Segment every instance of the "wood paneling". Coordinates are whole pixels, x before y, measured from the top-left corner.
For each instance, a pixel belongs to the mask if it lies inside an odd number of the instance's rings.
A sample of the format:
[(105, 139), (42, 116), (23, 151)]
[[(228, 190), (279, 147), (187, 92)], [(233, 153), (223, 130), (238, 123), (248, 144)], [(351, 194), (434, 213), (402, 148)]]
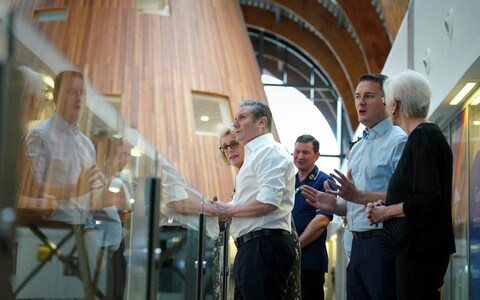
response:
[(365, 52), (371, 73), (379, 73), (383, 67), (391, 47), (391, 43), (388, 35), (377, 13), (370, 0), (337, 0), (338, 5), (342, 8), (348, 18), (359, 38), (361, 44)]
[(36, 23), (40, 29), (65, 56), (81, 69), (99, 92), (122, 94), (122, 114), (135, 127), (196, 187), (208, 197), (217, 195), (222, 199), (229, 199), (233, 183), (233, 171), (219, 160), (217, 151), (218, 143), (217, 138), (195, 135), (191, 95), (192, 90), (226, 95), (230, 99), (232, 114), (238, 101), (244, 98), (266, 100), (257, 64), (237, 1), (211, 0), (194, 1), (186, 0), (171, 1), (171, 16), (167, 17), (137, 13), (134, 0), (62, 0), (20, 0), (13, 3), (29, 17), (34, 9), (68, 6), (68, 21)]
[(390, 38), (390, 41), (394, 41), (397, 35), (399, 28), (408, 9), (409, 0), (379, 0), (380, 5), (381, 5), (386, 24), (388, 29), (388, 33)]

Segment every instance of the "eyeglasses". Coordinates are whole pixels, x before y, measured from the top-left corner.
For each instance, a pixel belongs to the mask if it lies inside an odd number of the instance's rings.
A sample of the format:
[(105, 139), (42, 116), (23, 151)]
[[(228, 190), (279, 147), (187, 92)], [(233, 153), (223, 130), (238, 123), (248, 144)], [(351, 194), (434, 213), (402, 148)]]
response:
[(220, 151), (224, 152), (223, 153), (227, 152), (227, 151), (229, 147), (233, 150), (238, 148), (239, 144), (239, 142), (237, 141), (233, 141), (229, 144), (223, 144), (223, 145), (219, 147)]

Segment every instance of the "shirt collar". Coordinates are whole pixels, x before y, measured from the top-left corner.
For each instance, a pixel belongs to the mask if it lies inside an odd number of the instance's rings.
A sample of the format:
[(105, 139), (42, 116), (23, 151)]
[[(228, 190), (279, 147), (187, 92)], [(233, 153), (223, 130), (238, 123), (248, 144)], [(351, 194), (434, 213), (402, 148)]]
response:
[[(318, 176), (320, 171), (319, 170), (317, 165), (314, 165), (314, 167), (307, 177), (301, 182), (302, 183), (308, 180), (311, 181), (315, 181)], [(296, 176), (296, 182), (300, 183), (299, 181), (299, 174), (297, 171)]]
[(308, 176), (307, 179), (312, 181), (317, 179), (316, 178), (318, 177), (319, 171), (317, 166), (316, 164)]
[(368, 139), (369, 135), (371, 137), (380, 136), (386, 133), (393, 125), (392, 120), (388, 117), (384, 119), (369, 130), (367, 129), (364, 130), (363, 135), (365, 139)]
[(73, 125), (69, 123), (56, 113), (52, 115), (53, 123), (53, 127), (60, 131), (70, 131), (74, 133), (79, 133), (79, 127), (78, 123), (73, 124)]
[(247, 152), (253, 152), (261, 146), (273, 141), (274, 141), (273, 135), (270, 133), (266, 133), (255, 138), (249, 142), (245, 145), (245, 149), (249, 151)]

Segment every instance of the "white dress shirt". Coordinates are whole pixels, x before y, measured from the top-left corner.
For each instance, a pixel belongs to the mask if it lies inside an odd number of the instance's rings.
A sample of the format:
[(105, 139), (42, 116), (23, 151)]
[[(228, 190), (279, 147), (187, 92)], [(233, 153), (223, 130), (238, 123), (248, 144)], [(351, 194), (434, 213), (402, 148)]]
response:
[(295, 176), (295, 171), (292, 155), (287, 151), (285, 147), (275, 141), (271, 133), (259, 136), (245, 145), (245, 156), (244, 163), (237, 175), (235, 191), (232, 200), (229, 204), (233, 206), (242, 205), (254, 200), (275, 206), (277, 209), (261, 217), (233, 217), (230, 228), (230, 232), (233, 237), (236, 238), (252, 231), (263, 229), (283, 229), (289, 232), (291, 231), (291, 212), (294, 204)]
[[(76, 183), (82, 171), (82, 168), (87, 169), (96, 164), (96, 157), (94, 147), (90, 139), (80, 132), (78, 124), (72, 125), (56, 114), (52, 116), (32, 129), (26, 140), (27, 150), (27, 155), (32, 162), (33, 174), (35, 180), (40, 183), (59, 185), (71, 185)], [(89, 216), (91, 192), (79, 197), (67, 199), (59, 199), (57, 210), (51, 218), (53, 220), (60, 221), (72, 224), (84, 224)]]

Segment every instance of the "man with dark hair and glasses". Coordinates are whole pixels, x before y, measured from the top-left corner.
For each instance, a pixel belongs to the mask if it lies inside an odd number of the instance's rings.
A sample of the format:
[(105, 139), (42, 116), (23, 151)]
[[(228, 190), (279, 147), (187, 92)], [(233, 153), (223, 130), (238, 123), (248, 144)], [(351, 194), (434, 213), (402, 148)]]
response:
[[(353, 236), (350, 261), (347, 268), (347, 299), (396, 299), (395, 289), (394, 252), (381, 247), (382, 223), (373, 229), (365, 213), (367, 203), (385, 199), (389, 181), (401, 156), (407, 138), (402, 129), (393, 125), (385, 110), (383, 84), (387, 77), (380, 74), (368, 74), (361, 76), (355, 92), (355, 104), (359, 122), (366, 127), (363, 133), (363, 137), (351, 150), (348, 162), (348, 172), (346, 176), (336, 169), (334, 174), (329, 174), (336, 179), (337, 183), (329, 180), (329, 184), (335, 187), (337, 191), (332, 191), (326, 182), (325, 186), (325, 193), (318, 191), (307, 186), (302, 187), (302, 193), (307, 198), (307, 202), (317, 208), (330, 211), (341, 216), (347, 215), (348, 225)], [(340, 196), (337, 202), (336, 196)]]
[(282, 145), (275, 141), (271, 133), (272, 123), (272, 115), (268, 106), (260, 102), (251, 100), (244, 100), (239, 103), (233, 124), (237, 141), (244, 145), (245, 156), (244, 161), (236, 177), (236, 187), (234, 195), (229, 203), (216, 202), (220, 216), (231, 219), (230, 232), (234, 239), (238, 250), (235, 259), (233, 270), (235, 281), (235, 300), (252, 299), (286, 299), (287, 280), (295, 255), (295, 244), (291, 236), (291, 211), (293, 207), (294, 198), (295, 170), (291, 155)]

